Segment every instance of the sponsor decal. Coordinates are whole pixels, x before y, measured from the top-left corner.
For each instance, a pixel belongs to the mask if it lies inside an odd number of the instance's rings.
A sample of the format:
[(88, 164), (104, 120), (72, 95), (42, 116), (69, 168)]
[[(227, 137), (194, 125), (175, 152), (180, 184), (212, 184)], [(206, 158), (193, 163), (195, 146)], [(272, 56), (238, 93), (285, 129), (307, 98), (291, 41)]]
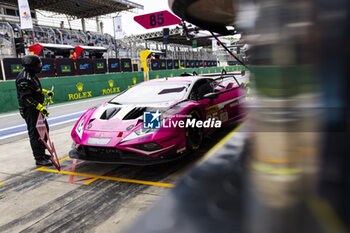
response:
[(120, 87), (114, 87), (114, 81), (112, 80), (108, 80), (108, 82), (109, 88), (105, 89), (102, 90), (102, 95), (107, 95), (117, 93), (121, 92), (120, 91)]
[(139, 141), (143, 141), (144, 140), (152, 138), (151, 137), (149, 134), (148, 136), (142, 137), (137, 140)]
[(213, 106), (210, 107), (205, 109), (205, 111), (206, 115), (210, 115), (214, 113), (219, 111), (219, 109), (217, 105)]
[(71, 66), (69, 65), (61, 65), (61, 72), (64, 73), (70, 73), (71, 71)]
[(220, 113), (220, 119), (223, 123), (224, 122), (228, 121), (228, 113), (227, 112), (224, 112)]
[(130, 68), (131, 66), (129, 62), (125, 62), (124, 64), (124, 68)]
[(134, 86), (136, 83), (137, 85), (137, 78), (135, 77), (132, 78), (133, 84), (134, 85), (128, 85), (128, 88), (130, 88)]
[(50, 71), (51, 69), (51, 65), (49, 64), (45, 64), (47, 65), (42, 66), (42, 71), (46, 72), (44, 71)]
[(118, 68), (119, 64), (118, 62), (114, 63), (111, 63), (111, 68)]
[(87, 63), (83, 64), (80, 64), (79, 69), (84, 70), (89, 68), (89, 64)]
[(20, 64), (11, 64), (11, 73), (18, 73), (22, 71), (23, 70), (23, 66)]
[(112, 88), (113, 88), (114, 84), (114, 81), (112, 80), (108, 80), (109, 87)]
[(92, 91), (83, 92), (83, 90), (84, 84), (80, 82), (76, 84), (77, 90), (80, 92), (78, 93), (68, 94), (69, 101), (70, 100), (75, 100), (88, 98), (92, 97)]
[(99, 69), (104, 69), (104, 63), (103, 62), (99, 62), (97, 63), (96, 64), (96, 68)]
[(76, 84), (76, 86), (79, 92), (83, 91), (83, 83), (80, 83), (80, 82)]

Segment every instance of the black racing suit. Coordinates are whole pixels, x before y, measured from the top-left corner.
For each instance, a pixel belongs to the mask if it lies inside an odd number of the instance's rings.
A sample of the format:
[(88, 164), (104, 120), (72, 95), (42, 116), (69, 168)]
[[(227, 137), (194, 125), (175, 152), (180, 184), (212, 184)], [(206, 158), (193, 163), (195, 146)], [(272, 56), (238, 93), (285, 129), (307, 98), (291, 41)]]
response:
[[(43, 159), (45, 152), (45, 146), (41, 140), (38, 132), (36, 126), (37, 121), (40, 111), (35, 108), (40, 103), (42, 105), (45, 99), (40, 82), (37, 77), (33, 74), (29, 72), (24, 69), (18, 75), (16, 79), (17, 96), (19, 105), (20, 115), (25, 119), (27, 126), (30, 142), (34, 157), (37, 160)], [(46, 126), (49, 130), (46, 120), (45, 121)]]

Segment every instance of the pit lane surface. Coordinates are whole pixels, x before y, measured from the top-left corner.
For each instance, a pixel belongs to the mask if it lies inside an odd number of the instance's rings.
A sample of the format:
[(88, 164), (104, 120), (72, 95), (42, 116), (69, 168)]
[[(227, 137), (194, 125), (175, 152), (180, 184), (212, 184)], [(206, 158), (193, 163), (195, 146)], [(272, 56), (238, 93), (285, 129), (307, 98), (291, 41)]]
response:
[[(235, 126), (226, 127), (214, 133), (206, 138), (201, 149), (196, 153), (179, 160), (166, 164), (145, 167), (122, 165), (92, 163), (66, 158), (71, 146), (70, 132), (74, 122), (66, 122), (64, 127), (59, 129), (51, 129), (51, 138), (55, 145), (58, 155), (61, 160), (62, 172), (58, 174), (54, 167), (35, 167), (27, 137), (20, 139), (15, 138), (0, 147), (0, 232), (121, 232), (136, 220), (140, 215), (166, 192), (176, 185), (176, 181), (200, 158)], [(65, 115), (68, 108), (78, 111), (78, 106), (85, 109), (92, 104), (88, 102), (82, 102), (74, 106), (66, 106), (52, 115)], [(99, 102), (106, 101), (100, 98)]]

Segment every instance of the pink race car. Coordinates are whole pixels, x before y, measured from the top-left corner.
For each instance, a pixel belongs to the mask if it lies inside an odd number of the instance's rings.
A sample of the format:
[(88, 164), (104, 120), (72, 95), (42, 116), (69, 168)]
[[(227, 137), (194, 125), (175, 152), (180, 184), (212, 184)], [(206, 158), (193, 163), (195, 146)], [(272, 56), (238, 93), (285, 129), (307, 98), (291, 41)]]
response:
[(75, 146), (69, 153), (70, 157), (84, 160), (100, 162), (107, 162), (123, 164), (143, 165), (160, 163), (180, 158), (187, 152), (198, 150), (203, 140), (203, 136), (209, 131), (227, 124), (242, 119), (246, 114), (241, 109), (246, 91), (233, 75), (211, 77), (191, 76), (157, 79), (141, 83), (119, 94), (108, 102), (96, 107), (88, 109), (77, 122), (71, 133)]

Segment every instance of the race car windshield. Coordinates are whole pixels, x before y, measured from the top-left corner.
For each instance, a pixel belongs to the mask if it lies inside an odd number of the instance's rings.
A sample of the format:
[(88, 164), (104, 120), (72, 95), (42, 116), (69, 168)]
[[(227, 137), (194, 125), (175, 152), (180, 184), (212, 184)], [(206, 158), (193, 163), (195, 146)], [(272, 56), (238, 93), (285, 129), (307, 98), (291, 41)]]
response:
[(143, 85), (141, 84), (129, 89), (123, 93), (119, 95), (110, 101), (111, 103), (130, 104), (138, 104), (151, 103), (168, 102), (181, 100), (183, 99), (190, 84), (188, 83), (176, 83), (172, 84), (166, 83), (167, 84), (159, 83), (148, 83)]

